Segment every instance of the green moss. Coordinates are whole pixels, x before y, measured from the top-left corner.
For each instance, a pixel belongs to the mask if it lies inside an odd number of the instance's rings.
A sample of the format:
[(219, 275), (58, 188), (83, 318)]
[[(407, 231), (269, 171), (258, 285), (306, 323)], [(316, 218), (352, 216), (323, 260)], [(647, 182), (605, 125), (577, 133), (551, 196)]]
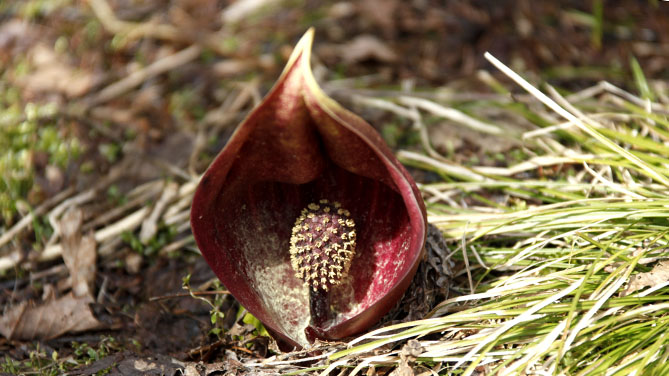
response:
[(57, 110), (54, 104), (39, 105), (30, 103), (21, 106), (19, 94), (15, 88), (9, 87), (0, 98), (0, 124), (4, 128), (0, 135), (0, 198), (0, 215), (5, 224), (12, 224), (18, 210), (18, 206), (27, 204), (25, 199), (32, 192), (36, 192), (40, 189), (33, 184), (34, 174), (34, 159), (37, 154), (47, 155), (49, 164), (65, 169), (70, 163), (81, 155), (83, 148), (79, 140), (64, 133), (62, 129), (56, 125), (42, 120), (53, 116)]

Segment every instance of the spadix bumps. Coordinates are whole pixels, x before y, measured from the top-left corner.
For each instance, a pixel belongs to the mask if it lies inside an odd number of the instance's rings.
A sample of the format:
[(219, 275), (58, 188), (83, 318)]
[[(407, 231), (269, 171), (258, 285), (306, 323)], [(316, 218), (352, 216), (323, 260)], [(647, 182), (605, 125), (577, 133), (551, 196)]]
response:
[(291, 264), (296, 272), (296, 277), (304, 281), (315, 290), (320, 289), (327, 291), (329, 287), (340, 284), (342, 280), (347, 274), (355, 252), (356, 242), (355, 224), (348, 210), (342, 208), (339, 202), (330, 203), (327, 199), (323, 199), (316, 203), (310, 203), (301, 213), (295, 222), (292, 232), (290, 252), (291, 256)]

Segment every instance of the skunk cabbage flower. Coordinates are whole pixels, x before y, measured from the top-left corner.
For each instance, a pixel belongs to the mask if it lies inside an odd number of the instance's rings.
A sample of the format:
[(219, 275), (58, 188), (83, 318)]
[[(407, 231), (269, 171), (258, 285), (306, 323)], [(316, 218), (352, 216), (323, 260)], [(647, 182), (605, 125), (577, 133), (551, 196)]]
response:
[(293, 346), (307, 347), (316, 339), (340, 339), (367, 329), (392, 308), (410, 284), (422, 255), (426, 234), (426, 211), (415, 183), (379, 135), (370, 125), (329, 98), (317, 84), (310, 69), (310, 53), (314, 30), (309, 30), (297, 44), (279, 80), (263, 101), (238, 127), (226, 145), (202, 177), (194, 197), (191, 214), (191, 225), (195, 239), (204, 257), (217, 276), (236, 299), (280, 340)]

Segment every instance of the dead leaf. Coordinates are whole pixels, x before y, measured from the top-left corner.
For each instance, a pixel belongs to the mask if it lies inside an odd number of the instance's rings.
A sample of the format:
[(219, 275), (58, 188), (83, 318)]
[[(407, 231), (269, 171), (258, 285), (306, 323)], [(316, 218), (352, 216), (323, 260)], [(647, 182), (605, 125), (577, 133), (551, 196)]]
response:
[(96, 271), (96, 245), (94, 234), (90, 233), (85, 236), (81, 235), (81, 228), (83, 220), (83, 214), (81, 210), (77, 208), (68, 210), (63, 216), (59, 223), (59, 227), (62, 238), (63, 254), (63, 259), (67, 267), (70, 274), (70, 280), (74, 296), (83, 298), (87, 297), (91, 303), (93, 300), (93, 289)]
[(42, 295), (42, 301), (49, 301), (56, 298), (56, 291), (53, 285), (51, 284), (45, 284), (43, 288)]
[(414, 371), (410, 364), (414, 362), (416, 358), (420, 356), (424, 350), (424, 349), (418, 340), (412, 339), (407, 342), (402, 348), (399, 353), (400, 361), (397, 368), (391, 372), (390, 376), (414, 376)]
[(94, 76), (90, 73), (78, 70), (71, 66), (52, 49), (43, 44), (37, 44), (28, 54), (34, 69), (30, 74), (16, 79), (16, 83), (21, 86), (29, 92), (58, 92), (64, 94), (68, 97), (77, 97), (86, 93), (94, 85), (95, 81)]
[(50, 192), (60, 192), (63, 187), (65, 179), (63, 170), (56, 165), (48, 164), (45, 169), (45, 176), (48, 184), (48, 188)]
[(397, 55), (389, 46), (375, 36), (371, 35), (359, 35), (349, 42), (343, 44), (333, 45), (323, 45), (319, 50), (319, 54), (326, 58), (331, 58), (336, 57), (340, 59), (345, 63), (352, 64), (367, 60), (375, 60), (384, 63), (391, 63), (397, 61)]
[(27, 340), (40, 339), (51, 339), (68, 332), (77, 332), (97, 328), (102, 324), (94, 317), (88, 304), (88, 299), (74, 296), (69, 294), (58, 299), (52, 300), (37, 306), (32, 306), (25, 301), (12, 308), (0, 318), (0, 334), (9, 339)]
[(623, 296), (628, 295), (645, 287), (651, 287), (668, 282), (669, 280), (669, 261), (666, 261), (657, 263), (650, 272), (640, 273), (632, 277), (627, 289), (624, 291)]
[(401, 354), (408, 358), (411, 361), (420, 356), (424, 350), (420, 342), (414, 339), (410, 339), (401, 349)]
[(126, 254), (125, 261), (125, 269), (129, 274), (134, 275), (140, 272), (142, 264), (144, 257), (138, 253), (134, 252)]
[(391, 37), (396, 33), (397, 29), (395, 17), (399, 4), (399, 0), (367, 0), (357, 4), (361, 13), (361, 16), (369, 20), (383, 30), (384, 36)]
[(4, 21), (0, 26), (0, 58), (9, 57), (18, 53), (21, 54), (35, 41), (35, 39), (39, 34), (35, 24), (15, 17)]
[(415, 374), (406, 357), (401, 357), (400, 361), (398, 365), (389, 375), (390, 376), (414, 376)]

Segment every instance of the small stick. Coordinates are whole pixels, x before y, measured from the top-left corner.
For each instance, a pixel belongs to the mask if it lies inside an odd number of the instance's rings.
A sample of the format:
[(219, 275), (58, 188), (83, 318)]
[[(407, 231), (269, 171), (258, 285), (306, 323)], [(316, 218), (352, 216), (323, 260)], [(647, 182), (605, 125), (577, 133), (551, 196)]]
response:
[(34, 217), (44, 214), (48, 209), (69, 196), (74, 192), (74, 188), (72, 187), (66, 189), (50, 199), (49, 199), (22, 218), (12, 227), (0, 236), (0, 248), (13, 239), (22, 231), (32, 225)]
[(199, 43), (205, 46), (209, 49), (221, 55), (226, 56), (230, 55), (232, 51), (222, 45), (220, 41), (225, 39), (225, 33), (220, 31), (202, 36), (189, 34), (182, 29), (170, 24), (158, 24), (154, 22), (130, 22), (122, 20), (116, 17), (113, 10), (105, 0), (87, 0), (95, 15), (106, 29), (112, 33), (122, 35), (129, 40), (135, 40), (145, 37), (171, 41), (176, 42)]
[(231, 294), (226, 290), (218, 290), (216, 291), (211, 291), (189, 292), (185, 292), (158, 296), (150, 297), (148, 301), (154, 301), (170, 299), (184, 297), (190, 297), (194, 295), (197, 296), (215, 295), (224, 294)]
[(119, 96), (127, 92), (151, 78), (174, 69), (191, 61), (200, 56), (201, 48), (195, 44), (176, 53), (158, 60), (144, 68), (132, 73), (126, 77), (116, 82), (109, 85), (97, 93), (87, 104), (91, 107), (106, 102)]

